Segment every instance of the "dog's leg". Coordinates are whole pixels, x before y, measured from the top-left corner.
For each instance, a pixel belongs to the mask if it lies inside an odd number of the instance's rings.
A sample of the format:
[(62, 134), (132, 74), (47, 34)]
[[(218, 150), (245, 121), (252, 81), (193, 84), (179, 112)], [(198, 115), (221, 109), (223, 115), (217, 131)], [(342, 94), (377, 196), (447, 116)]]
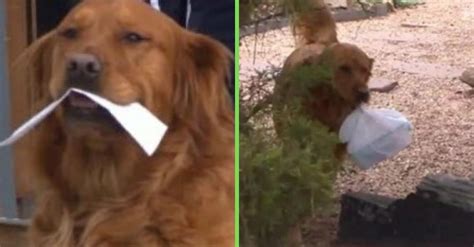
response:
[(347, 154), (347, 143), (340, 143), (338, 144), (337, 144), (334, 150), (334, 154), (336, 159), (341, 162), (344, 160)]

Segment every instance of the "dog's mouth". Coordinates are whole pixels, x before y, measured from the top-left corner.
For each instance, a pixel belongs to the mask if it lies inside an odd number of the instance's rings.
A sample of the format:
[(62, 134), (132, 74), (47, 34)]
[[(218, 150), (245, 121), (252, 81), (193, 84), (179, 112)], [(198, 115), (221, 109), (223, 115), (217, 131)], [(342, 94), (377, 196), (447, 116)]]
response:
[(120, 128), (120, 126), (110, 112), (86, 96), (75, 92), (71, 92), (67, 97), (64, 102), (65, 117), (71, 122), (85, 122), (99, 124), (104, 124), (112, 126), (115, 128)]
[(359, 90), (357, 93), (357, 98), (356, 96), (358, 103), (368, 103), (370, 99), (370, 94), (369, 90)]
[(101, 106), (96, 103), (85, 96), (77, 93), (75, 92), (71, 92), (69, 96), (67, 98), (67, 102), (69, 103), (70, 107), (82, 113), (83, 114), (89, 114), (98, 113), (104, 110)]

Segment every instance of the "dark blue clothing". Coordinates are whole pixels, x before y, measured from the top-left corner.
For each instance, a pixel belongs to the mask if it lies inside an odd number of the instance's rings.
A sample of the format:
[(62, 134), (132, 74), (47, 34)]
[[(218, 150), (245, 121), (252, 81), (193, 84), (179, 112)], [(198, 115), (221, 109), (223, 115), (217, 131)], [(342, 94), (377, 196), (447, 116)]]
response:
[[(235, 7), (234, 0), (190, 0), (191, 11), (187, 26), (186, 26), (187, 8), (187, 0), (161, 0), (160, 5), (161, 11), (162, 11), (171, 17), (182, 26), (187, 28), (190, 30), (207, 35), (219, 41), (235, 54), (235, 41), (234, 25)], [(234, 86), (234, 60), (231, 63), (231, 77), (228, 83), (230, 94), (233, 102), (235, 89)]]
[[(46, 33), (55, 28), (64, 17), (69, 11), (79, 0), (48, 0), (46, 1), (41, 1), (41, 3), (36, 4), (36, 10), (37, 36), (39, 37)], [(33, 42), (32, 37), (29, 37), (29, 42)], [(29, 35), (31, 31), (31, 26), (28, 26), (29, 30)], [(28, 11), (32, 7), (28, 6)], [(28, 4), (32, 1), (28, 1), (27, 0)]]

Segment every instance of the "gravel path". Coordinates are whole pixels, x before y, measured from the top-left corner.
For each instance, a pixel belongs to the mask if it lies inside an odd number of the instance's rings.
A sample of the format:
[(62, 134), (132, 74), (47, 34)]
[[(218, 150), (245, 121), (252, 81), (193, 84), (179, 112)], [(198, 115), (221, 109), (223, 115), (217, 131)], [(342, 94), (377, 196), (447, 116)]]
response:
[[(426, 4), (413, 9), (399, 10), (386, 17), (354, 22), (338, 23), (338, 32), (340, 41), (356, 44), (376, 60), (373, 75), (377, 77), (398, 81), (400, 86), (388, 94), (378, 93), (373, 95), (372, 106), (394, 108), (407, 116), (415, 127), (412, 145), (394, 158), (386, 161), (367, 171), (361, 171), (349, 164), (340, 174), (337, 183), (338, 191), (362, 190), (390, 196), (404, 197), (407, 193), (412, 192), (421, 178), (430, 173), (448, 173), (464, 177), (473, 177), (474, 137), (474, 94), (467, 85), (462, 84), (458, 78), (466, 67), (474, 66), (474, 0), (426, 0)], [(240, 50), (241, 64), (241, 81), (244, 86), (249, 77), (255, 74), (255, 69), (261, 70), (270, 65), (280, 66), (284, 60), (294, 48), (293, 39), (288, 27), (256, 36), (250, 36), (243, 39)], [(407, 27), (401, 24), (421, 25), (417, 27)]]

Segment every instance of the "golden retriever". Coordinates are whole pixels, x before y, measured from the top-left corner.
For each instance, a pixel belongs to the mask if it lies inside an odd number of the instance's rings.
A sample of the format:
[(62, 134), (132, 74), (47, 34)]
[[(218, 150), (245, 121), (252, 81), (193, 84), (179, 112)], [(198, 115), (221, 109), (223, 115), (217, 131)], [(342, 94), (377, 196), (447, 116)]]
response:
[[(304, 115), (312, 119), (321, 123), (329, 129), (329, 131), (338, 133), (341, 126), (346, 117), (357, 107), (361, 104), (369, 101), (370, 95), (368, 85), (373, 63), (373, 59), (369, 57), (361, 50), (357, 47), (353, 45), (345, 43), (334, 43), (327, 47), (319, 44), (313, 44), (305, 45), (297, 49), (289, 56), (285, 62), (281, 75), (277, 78), (274, 90), (273, 104), (275, 109), (274, 118), (273, 116), (276, 132), (280, 133), (282, 128), (286, 126), (284, 117), (279, 116), (278, 112), (285, 108), (287, 103), (299, 95), (291, 95), (295, 87), (301, 87), (300, 82), (294, 80), (293, 73), (304, 66), (310, 66), (313, 68), (324, 67), (328, 70), (330, 74), (329, 78), (314, 78), (310, 84), (316, 85), (308, 89), (308, 93), (303, 96), (301, 109)], [(342, 160), (346, 152), (346, 144), (342, 143), (335, 148), (334, 153), (337, 159)]]
[(335, 21), (330, 11), (323, 0), (308, 0), (307, 3), (310, 6), (299, 6), (305, 8), (300, 10), (300, 13), (297, 13), (292, 23), (292, 30), (295, 37), (296, 46), (299, 47), (309, 44), (322, 44), (327, 45), (338, 42)]
[[(362, 103), (368, 102), (370, 96), (368, 86), (368, 81), (371, 75), (373, 60), (357, 47), (353, 45), (345, 43), (335, 43), (327, 47), (317, 44), (306, 45), (299, 48), (292, 53), (286, 60), (280, 77), (276, 82), (274, 92), (275, 96), (278, 96), (280, 101), (288, 101), (296, 95), (288, 95), (292, 87), (298, 86), (298, 82), (293, 80), (291, 74), (303, 66), (311, 66), (311, 68), (323, 67), (330, 72), (329, 81), (314, 81), (315, 87), (311, 88), (307, 98), (303, 100), (304, 108), (305, 113), (312, 118), (319, 121), (329, 128), (329, 130), (337, 132), (345, 118), (349, 114), (358, 106)], [(312, 80), (325, 79), (323, 78), (315, 78)]]
[[(372, 71), (373, 59), (355, 45), (339, 42), (337, 38), (336, 25), (331, 13), (322, 0), (312, 0), (313, 7), (302, 14), (293, 25), (295, 38), (299, 39), (297, 47), (285, 61), (281, 74), (277, 79), (274, 90), (274, 100), (273, 104), (275, 109), (274, 124), (278, 134), (285, 125), (285, 119), (280, 116), (278, 112), (285, 108), (287, 103), (298, 95), (292, 95), (294, 87), (301, 87), (302, 82), (295, 80), (294, 74), (304, 66), (317, 69), (325, 68), (330, 75), (326, 78), (319, 76), (312, 78), (312, 87), (308, 88), (308, 93), (304, 95), (301, 103), (304, 114), (310, 118), (320, 122), (333, 132), (337, 133), (346, 117), (360, 104), (368, 102), (370, 97), (368, 84)], [(345, 153), (345, 144), (341, 143), (335, 150), (336, 157), (341, 161)]]
[(70, 87), (77, 87), (100, 95), (117, 104), (140, 103), (170, 127), (158, 149), (151, 157), (147, 156), (105, 110), (86, 98), (72, 93), (59, 108), (39, 126), (35, 133), (35, 145), (31, 154), (34, 161), (32, 168), (37, 207), (30, 229), (31, 246), (58, 247), (80, 246), (87, 247), (113, 247), (126, 246), (217, 247), (234, 246), (234, 122), (231, 101), (225, 88), (230, 52), (221, 44), (205, 36), (188, 31), (180, 27), (169, 18), (138, 0), (84, 0), (68, 14), (58, 27), (32, 44), (17, 62), (27, 71), (30, 85), (35, 88), (35, 98), (41, 107), (59, 97)]

